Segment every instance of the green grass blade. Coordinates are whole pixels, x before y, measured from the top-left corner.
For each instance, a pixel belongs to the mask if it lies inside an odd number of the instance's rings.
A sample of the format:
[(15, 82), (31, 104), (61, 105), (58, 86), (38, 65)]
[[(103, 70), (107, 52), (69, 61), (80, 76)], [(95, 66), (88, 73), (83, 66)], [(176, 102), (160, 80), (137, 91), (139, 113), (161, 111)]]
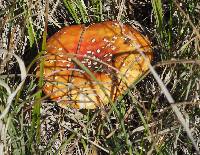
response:
[(64, 0), (65, 7), (66, 7), (69, 12), (72, 16), (76, 23), (79, 24), (81, 23), (80, 20), (79, 16), (78, 16), (76, 8), (74, 3), (72, 2), (74, 1), (68, 0)]

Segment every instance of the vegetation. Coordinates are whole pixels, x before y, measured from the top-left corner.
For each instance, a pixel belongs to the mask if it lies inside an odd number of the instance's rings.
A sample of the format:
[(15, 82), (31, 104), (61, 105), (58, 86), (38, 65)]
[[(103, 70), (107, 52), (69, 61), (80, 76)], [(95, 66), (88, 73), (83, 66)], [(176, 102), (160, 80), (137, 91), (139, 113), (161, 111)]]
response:
[[(101, 0), (46, 0), (28, 1), (20, 0), (10, 1), (2, 0), (0, 3), (0, 53), (1, 57), (0, 74), (0, 154), (52, 154), (135, 154), (139, 155), (144, 154), (157, 154), (161, 155), (176, 154), (200, 154), (199, 150), (200, 142), (200, 66), (200, 3), (196, 0), (183, 0), (180, 2), (176, 0), (163, 1), (161, 0), (144, 0), (140, 1), (136, 0), (109, 0), (105, 1)], [(41, 77), (37, 79), (35, 73), (37, 63), (43, 68), (42, 57), (46, 48), (46, 39), (65, 25), (98, 22), (106, 20), (116, 20), (130, 23), (137, 27), (150, 38), (154, 52), (154, 59), (149, 71), (130, 88), (115, 103), (115, 108), (108, 107), (103, 111), (99, 109), (91, 110), (62, 109), (54, 102), (49, 100), (42, 92), (43, 81), (41, 69)]]

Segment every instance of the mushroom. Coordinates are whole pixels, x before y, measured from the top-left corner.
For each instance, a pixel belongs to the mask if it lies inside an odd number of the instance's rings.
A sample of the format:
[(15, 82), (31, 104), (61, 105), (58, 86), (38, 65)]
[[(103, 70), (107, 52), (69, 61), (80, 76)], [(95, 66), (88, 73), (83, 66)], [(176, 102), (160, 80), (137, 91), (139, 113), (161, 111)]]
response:
[[(43, 92), (53, 100), (58, 102), (58, 105), (64, 108), (71, 107), (81, 109), (92, 109), (103, 106), (116, 99), (120, 95), (137, 79), (148, 69), (148, 64), (152, 59), (153, 56), (150, 44), (147, 38), (145, 37), (138, 31), (128, 24), (121, 24), (116, 21), (107, 21), (99, 23), (93, 24), (88, 26), (82, 25), (76, 25), (65, 27), (48, 39), (47, 44), (47, 49), (44, 62), (44, 77), (45, 83), (43, 87)], [(147, 60), (143, 58), (138, 51), (139, 48), (146, 56)]]

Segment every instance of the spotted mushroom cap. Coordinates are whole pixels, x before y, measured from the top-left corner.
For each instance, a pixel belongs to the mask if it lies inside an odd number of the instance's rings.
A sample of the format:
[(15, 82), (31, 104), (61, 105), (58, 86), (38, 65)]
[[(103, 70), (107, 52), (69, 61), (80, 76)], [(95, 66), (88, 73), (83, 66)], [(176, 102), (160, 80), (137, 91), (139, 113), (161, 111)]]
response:
[[(92, 109), (103, 106), (109, 103), (110, 100), (114, 101), (125, 90), (148, 69), (148, 65), (152, 58), (152, 50), (148, 40), (138, 31), (129, 25), (123, 24), (122, 25), (114, 21), (107, 21), (100, 23), (92, 24), (88, 26), (82, 25), (76, 25), (65, 27), (51, 37), (47, 42), (47, 49), (44, 62), (44, 76), (45, 84), (43, 88), (44, 93), (49, 96), (52, 100), (57, 101), (60, 106), (64, 108), (69, 107), (84, 109)], [(147, 58), (146, 60), (139, 54), (138, 50), (143, 51)], [(76, 63), (74, 58), (82, 64), (81, 66)], [(89, 73), (93, 73), (93, 78)], [(84, 69), (85, 66), (88, 69)]]

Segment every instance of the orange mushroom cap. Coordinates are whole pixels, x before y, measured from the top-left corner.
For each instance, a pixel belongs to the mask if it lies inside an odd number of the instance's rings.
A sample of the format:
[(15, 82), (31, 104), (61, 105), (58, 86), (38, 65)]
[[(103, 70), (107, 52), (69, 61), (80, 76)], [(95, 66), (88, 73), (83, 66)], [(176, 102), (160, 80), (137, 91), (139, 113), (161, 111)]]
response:
[[(103, 106), (109, 103), (110, 100), (114, 100), (148, 69), (148, 64), (151, 60), (153, 56), (152, 50), (148, 39), (135, 29), (129, 25), (125, 24), (121, 25), (115, 21), (108, 21), (100, 23), (92, 24), (88, 26), (82, 25), (76, 25), (65, 27), (51, 37), (47, 42), (47, 51), (45, 55), (44, 66), (44, 77), (45, 83), (43, 89), (44, 93), (50, 96), (51, 99), (57, 101), (60, 106), (64, 108), (69, 107), (84, 109), (92, 109)], [(138, 53), (138, 48), (143, 51), (147, 58), (146, 60)], [(81, 63), (83, 65), (78, 65), (75, 59)], [(93, 73), (93, 77), (89, 74), (89, 73)]]

